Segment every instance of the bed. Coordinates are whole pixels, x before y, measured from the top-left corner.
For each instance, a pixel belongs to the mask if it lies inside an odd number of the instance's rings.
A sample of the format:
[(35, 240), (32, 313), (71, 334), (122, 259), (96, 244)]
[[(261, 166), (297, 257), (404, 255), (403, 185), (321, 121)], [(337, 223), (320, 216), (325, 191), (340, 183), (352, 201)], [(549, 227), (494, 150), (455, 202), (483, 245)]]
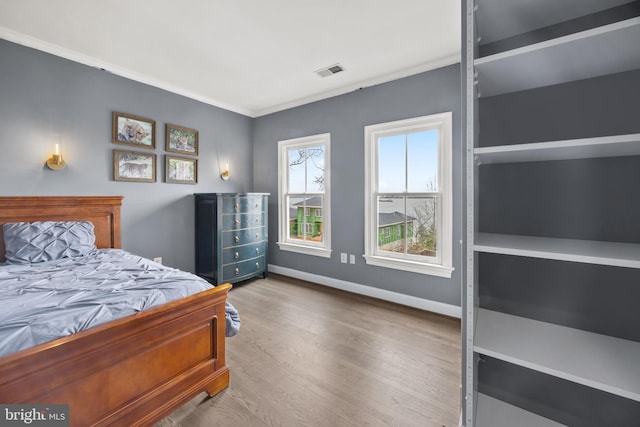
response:
[[(212, 396), (229, 385), (229, 370), (225, 363), (225, 304), (231, 285), (224, 284), (60, 338), (20, 350), (0, 357), (0, 401), (4, 404), (69, 404), (71, 426), (110, 425), (124, 426), (149, 425), (162, 418), (200, 393), (205, 392)], [(120, 209), (123, 197), (102, 196), (80, 197), (0, 197), (0, 232), (4, 223), (47, 221), (90, 221), (95, 228), (95, 246), (102, 249), (121, 248)], [(5, 261), (4, 238), (0, 238), (0, 263)]]

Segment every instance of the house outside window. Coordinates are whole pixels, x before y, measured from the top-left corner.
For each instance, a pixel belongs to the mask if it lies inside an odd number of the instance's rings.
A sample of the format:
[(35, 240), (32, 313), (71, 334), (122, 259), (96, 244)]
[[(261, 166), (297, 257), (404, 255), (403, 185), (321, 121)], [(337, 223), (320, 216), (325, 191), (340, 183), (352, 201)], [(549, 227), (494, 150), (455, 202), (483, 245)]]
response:
[(452, 114), (448, 112), (427, 116), (373, 125), (365, 126), (365, 261), (369, 264), (444, 277), (452, 277)]
[(330, 210), (330, 133), (280, 141), (278, 145), (279, 192), (278, 197), (278, 245), (280, 249), (325, 257), (331, 257)]

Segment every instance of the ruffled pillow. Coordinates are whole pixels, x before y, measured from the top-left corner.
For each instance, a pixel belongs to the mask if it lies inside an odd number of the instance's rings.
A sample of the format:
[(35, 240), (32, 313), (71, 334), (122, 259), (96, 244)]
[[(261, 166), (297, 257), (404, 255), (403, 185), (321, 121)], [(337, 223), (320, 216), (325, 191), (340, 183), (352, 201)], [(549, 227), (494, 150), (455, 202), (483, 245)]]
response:
[(96, 249), (95, 243), (94, 224), (88, 221), (43, 221), (41, 222), (27, 222), (7, 223), (3, 224), (4, 243), (6, 252), (5, 256), (7, 263), (18, 264), (35, 263), (86, 255)]

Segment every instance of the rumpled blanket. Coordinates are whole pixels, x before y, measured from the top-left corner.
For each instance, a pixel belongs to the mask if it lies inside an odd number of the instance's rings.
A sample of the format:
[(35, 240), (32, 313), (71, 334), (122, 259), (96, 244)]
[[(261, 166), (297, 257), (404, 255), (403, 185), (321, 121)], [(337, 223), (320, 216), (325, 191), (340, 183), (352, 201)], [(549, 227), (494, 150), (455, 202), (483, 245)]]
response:
[[(98, 249), (84, 256), (31, 264), (0, 265), (0, 357), (5, 355), (68, 335), (138, 312), (209, 289), (213, 285), (194, 274), (162, 265), (119, 249)], [(226, 336), (234, 336), (239, 332), (240, 322), (237, 310), (227, 300), (226, 305)]]

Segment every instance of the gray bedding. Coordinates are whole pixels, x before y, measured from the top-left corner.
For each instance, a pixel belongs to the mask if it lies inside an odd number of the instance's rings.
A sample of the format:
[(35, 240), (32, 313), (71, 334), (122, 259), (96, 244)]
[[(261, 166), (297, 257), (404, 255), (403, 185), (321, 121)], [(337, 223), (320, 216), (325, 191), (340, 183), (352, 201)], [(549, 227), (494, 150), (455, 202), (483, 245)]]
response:
[[(203, 291), (212, 287), (207, 281), (190, 273), (168, 267), (118, 249), (100, 249), (83, 256), (29, 264), (0, 265), (0, 356), (78, 332), (100, 324)], [(226, 336), (232, 336), (237, 333), (240, 325), (238, 314), (234, 307), (227, 301), (226, 312)]]

